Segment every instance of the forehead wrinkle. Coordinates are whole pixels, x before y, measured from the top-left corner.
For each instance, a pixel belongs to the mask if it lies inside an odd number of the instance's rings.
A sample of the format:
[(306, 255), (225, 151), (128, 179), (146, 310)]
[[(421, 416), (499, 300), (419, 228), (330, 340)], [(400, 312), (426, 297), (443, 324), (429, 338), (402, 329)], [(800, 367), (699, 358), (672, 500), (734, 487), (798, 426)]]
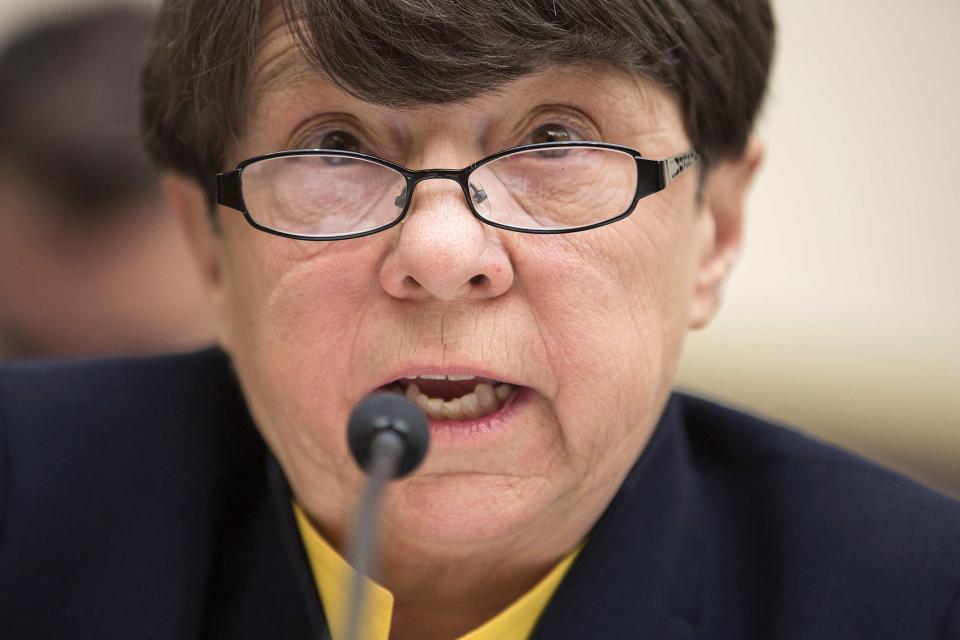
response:
[(252, 80), (253, 90), (251, 94), (254, 107), (258, 104), (268, 95), (292, 88), (297, 85), (305, 83), (311, 80), (325, 79), (326, 75), (311, 66), (299, 51), (299, 47), (291, 41), (288, 46), (269, 56), (258, 65)]
[(253, 113), (266, 96), (307, 82), (311, 80), (326, 79), (326, 74), (321, 70), (316, 68), (308, 61), (287, 22), (285, 14), (278, 6), (272, 6), (265, 15), (263, 22), (264, 27), (257, 38), (256, 51), (253, 71), (250, 77), (249, 113)]
[[(592, 93), (608, 112), (608, 118), (618, 122), (620, 126), (636, 134), (642, 133), (645, 137), (661, 133), (670, 128), (663, 112), (660, 97), (648, 80), (635, 74), (613, 69), (613, 75), (598, 74), (584, 78), (592, 87)], [(627, 81), (624, 84), (611, 82), (615, 79)]]
[[(608, 68), (613, 74), (605, 76), (601, 74), (590, 78), (594, 89), (593, 94), (604, 103), (611, 116), (610, 120), (617, 123), (629, 138), (642, 142), (644, 147), (652, 145), (651, 149), (637, 148), (643, 155), (648, 157), (681, 152), (690, 144), (684, 126), (680, 102), (674, 92), (644, 76), (617, 68)], [(611, 84), (610, 78), (619, 78), (625, 81), (622, 85)]]

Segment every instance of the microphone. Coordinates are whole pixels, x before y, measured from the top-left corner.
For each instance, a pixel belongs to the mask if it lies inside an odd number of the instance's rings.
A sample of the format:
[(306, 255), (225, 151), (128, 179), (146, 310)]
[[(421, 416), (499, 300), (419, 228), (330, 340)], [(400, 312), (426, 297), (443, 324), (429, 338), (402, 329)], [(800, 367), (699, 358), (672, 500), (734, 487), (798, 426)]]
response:
[(374, 453), (374, 445), (385, 436), (393, 436), (400, 440), (401, 449), (396, 469), (391, 471), (388, 478), (398, 478), (409, 474), (422, 462), (428, 449), (429, 435), (426, 418), (418, 406), (401, 395), (393, 393), (377, 393), (366, 398), (356, 405), (350, 417), (347, 431), (348, 443), (352, 454), (359, 467), (370, 476)]
[(416, 469), (426, 456), (429, 442), (429, 431), (426, 418), (418, 406), (401, 395), (390, 393), (378, 393), (365, 398), (354, 409), (350, 417), (347, 430), (348, 445), (355, 460), (368, 476), (358, 507), (348, 559), (354, 570), (349, 599), (345, 636), (346, 640), (355, 640), (359, 637), (360, 617), (366, 597), (364, 576), (370, 575), (375, 564), (377, 521), (380, 494), (388, 480), (403, 477)]

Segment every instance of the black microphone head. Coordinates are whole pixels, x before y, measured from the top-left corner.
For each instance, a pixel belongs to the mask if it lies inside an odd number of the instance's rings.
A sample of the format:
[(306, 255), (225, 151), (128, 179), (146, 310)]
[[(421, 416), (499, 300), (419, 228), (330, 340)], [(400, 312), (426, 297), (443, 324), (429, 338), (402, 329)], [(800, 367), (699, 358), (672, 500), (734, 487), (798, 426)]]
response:
[(395, 477), (399, 478), (412, 472), (426, 456), (429, 442), (429, 431), (426, 417), (417, 405), (401, 395), (393, 393), (378, 393), (367, 397), (357, 404), (350, 416), (347, 433), (349, 448), (359, 466), (366, 471), (370, 460), (372, 444), (378, 434), (388, 430), (398, 434), (404, 442), (404, 451), (398, 465)]

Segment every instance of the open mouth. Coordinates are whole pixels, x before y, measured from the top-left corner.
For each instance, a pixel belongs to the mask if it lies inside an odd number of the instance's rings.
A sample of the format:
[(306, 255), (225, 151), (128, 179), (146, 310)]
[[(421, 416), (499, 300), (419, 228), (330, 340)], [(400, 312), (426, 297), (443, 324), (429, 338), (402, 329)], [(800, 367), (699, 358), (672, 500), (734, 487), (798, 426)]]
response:
[(479, 419), (499, 411), (520, 387), (486, 378), (463, 375), (436, 374), (405, 377), (385, 386), (383, 390), (403, 394), (421, 408), (430, 420), (453, 420), (462, 421)]

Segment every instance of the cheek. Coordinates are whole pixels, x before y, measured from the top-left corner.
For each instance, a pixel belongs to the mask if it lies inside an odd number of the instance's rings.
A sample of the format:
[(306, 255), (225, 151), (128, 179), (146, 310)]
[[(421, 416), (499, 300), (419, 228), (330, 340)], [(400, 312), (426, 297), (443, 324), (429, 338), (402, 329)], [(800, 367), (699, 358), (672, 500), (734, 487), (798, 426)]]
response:
[(358, 327), (365, 326), (364, 317), (369, 313), (370, 287), (377, 283), (372, 270), (376, 258), (358, 254), (371, 244), (297, 242), (261, 234), (239, 250), (226, 254), (224, 313), (233, 320), (229, 327), (230, 350), (254, 416), (277, 455), (289, 460), (295, 457), (285, 453), (291, 447), (320, 467), (338, 467), (348, 462), (343, 430), (350, 408), (359, 398), (347, 398), (344, 390), (356, 388), (350, 381), (356, 370), (352, 363), (365, 361), (366, 354), (355, 351), (355, 345), (368, 343), (358, 339)]
[(559, 383), (554, 403), (569, 453), (593, 469), (611, 468), (596, 462), (606, 456), (632, 456), (639, 452), (670, 389), (685, 330), (685, 297), (681, 292), (692, 288), (684, 247), (685, 228), (660, 222), (685, 212), (648, 209), (615, 225), (577, 235), (527, 240), (530, 247), (525, 262), (517, 268)]

